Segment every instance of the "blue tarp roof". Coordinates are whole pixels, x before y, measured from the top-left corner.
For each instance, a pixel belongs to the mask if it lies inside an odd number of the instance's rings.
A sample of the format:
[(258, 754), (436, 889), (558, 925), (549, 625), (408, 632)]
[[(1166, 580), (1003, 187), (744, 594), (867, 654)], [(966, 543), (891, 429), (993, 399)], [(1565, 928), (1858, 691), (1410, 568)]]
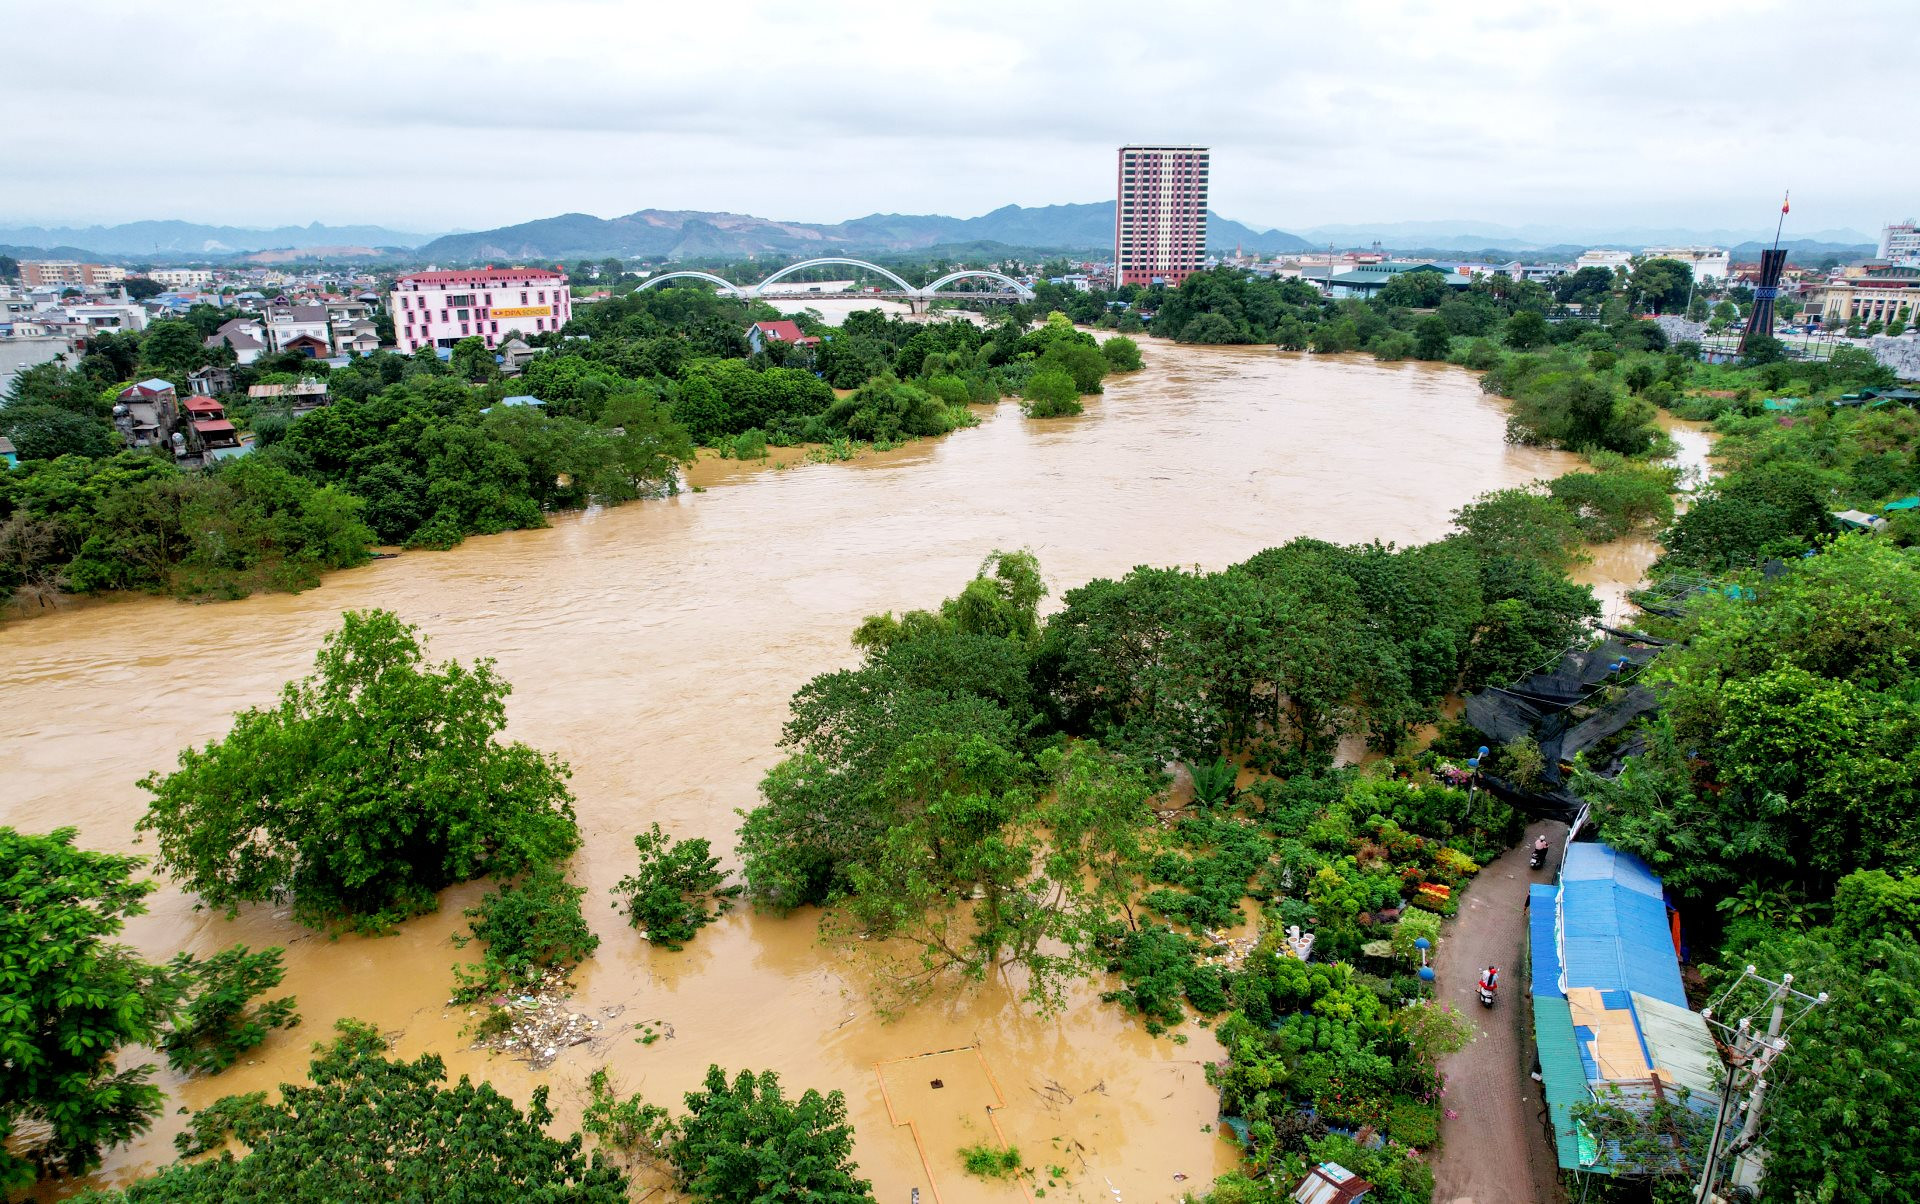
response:
[(1636, 991), (1684, 1008), (1687, 1002), (1679, 971), (1660, 881), (1643, 861), (1632, 855), (1601, 844), (1575, 843), (1568, 848), (1562, 868), (1562, 952), (1567, 986), (1612, 991)]
[(1534, 998), (1565, 998), (1559, 983), (1560, 966), (1555, 929), (1556, 919), (1556, 889), (1546, 884), (1532, 884), (1529, 889), (1530, 975)]

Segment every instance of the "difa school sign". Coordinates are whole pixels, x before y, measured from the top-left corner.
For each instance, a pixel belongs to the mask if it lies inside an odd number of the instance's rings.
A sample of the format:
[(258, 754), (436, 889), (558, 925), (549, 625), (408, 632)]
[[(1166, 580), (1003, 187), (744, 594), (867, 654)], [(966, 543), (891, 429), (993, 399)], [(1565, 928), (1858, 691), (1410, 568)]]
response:
[(533, 307), (495, 308), (488, 310), (489, 319), (536, 317), (550, 316), (552, 312), (551, 306), (535, 306)]

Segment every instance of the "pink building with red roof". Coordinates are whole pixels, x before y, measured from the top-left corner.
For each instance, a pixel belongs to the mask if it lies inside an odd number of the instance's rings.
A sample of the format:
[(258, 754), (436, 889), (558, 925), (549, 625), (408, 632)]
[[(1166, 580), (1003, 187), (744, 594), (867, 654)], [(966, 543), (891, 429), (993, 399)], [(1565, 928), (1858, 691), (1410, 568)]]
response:
[(407, 354), (426, 346), (451, 347), (462, 339), (479, 335), (490, 349), (517, 335), (528, 336), (561, 329), (571, 316), (571, 299), (565, 274), (546, 268), (488, 268), (423, 272), (399, 278), (391, 295), (391, 311), (398, 348)]

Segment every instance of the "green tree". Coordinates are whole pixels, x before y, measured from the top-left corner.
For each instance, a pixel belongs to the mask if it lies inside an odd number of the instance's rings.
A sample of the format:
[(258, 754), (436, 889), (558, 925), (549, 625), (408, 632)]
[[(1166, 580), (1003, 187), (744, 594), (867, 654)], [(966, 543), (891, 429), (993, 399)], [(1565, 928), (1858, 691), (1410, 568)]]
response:
[(1515, 313), (1508, 319), (1504, 334), (1505, 340), (1510, 346), (1523, 351), (1544, 345), (1550, 340), (1550, 329), (1543, 316), (1533, 310), (1522, 310)]
[(1389, 305), (1426, 309), (1438, 307), (1450, 294), (1443, 271), (1431, 269), (1417, 269), (1397, 273), (1391, 277), (1382, 291), (1382, 300)]
[(1027, 416), (1035, 418), (1044, 418), (1079, 415), (1084, 410), (1079, 400), (1080, 392), (1072, 377), (1062, 370), (1044, 369), (1034, 373), (1021, 388)]
[(1481, 558), (1507, 557), (1534, 561), (1556, 571), (1563, 571), (1573, 564), (1583, 535), (1574, 514), (1552, 496), (1528, 487), (1489, 492), (1456, 511), (1452, 519), (1462, 538)]
[(724, 886), (725, 876), (705, 839), (670, 840), (656, 823), (633, 839), (640, 859), (637, 873), (624, 877), (611, 891), (617, 900), (624, 900), (629, 921), (652, 943), (677, 951), (728, 907), (742, 888)]
[(1635, 304), (1656, 313), (1674, 312), (1685, 306), (1692, 287), (1692, 268), (1687, 263), (1669, 258), (1649, 258), (1636, 265), (1629, 278), (1629, 291)]
[(1431, 315), (1422, 319), (1415, 328), (1415, 357), (1425, 360), (1443, 360), (1448, 357), (1451, 347), (1452, 333), (1446, 321), (1439, 316)]
[(853, 1130), (847, 1122), (845, 1097), (838, 1090), (824, 1096), (811, 1089), (792, 1102), (784, 1098), (775, 1072), (742, 1072), (730, 1083), (718, 1065), (708, 1070), (703, 1090), (686, 1094), (687, 1115), (676, 1122), (664, 1146), (682, 1192), (711, 1204), (851, 1204), (872, 1199), (871, 1183), (856, 1176), (858, 1168), (852, 1161)]
[(1115, 372), (1130, 372), (1140, 370), (1142, 363), (1139, 347), (1134, 340), (1123, 335), (1117, 335), (1106, 339), (1099, 348), (1109, 370)]
[(116, 1058), (126, 1046), (155, 1044), (175, 998), (170, 974), (114, 940), (128, 917), (139, 915), (154, 884), (132, 878), (142, 859), (80, 850), (69, 827), (40, 837), (0, 826), (0, 1183), (0, 1193), (24, 1190), (40, 1175), (73, 1175), (98, 1166), (105, 1148), (143, 1133), (161, 1110), (162, 1094), (148, 1080), (152, 1065), (118, 1068)]
[(143, 333), (140, 343), (140, 363), (142, 372), (172, 381), (181, 392), (185, 391), (188, 374), (208, 362), (208, 353), (203, 344), (203, 335), (189, 322), (177, 320), (156, 321)]
[(447, 1086), (443, 1060), (431, 1053), (410, 1062), (389, 1059), (377, 1030), (353, 1020), (342, 1020), (332, 1045), (317, 1046), (307, 1085), (282, 1084), (279, 1102), (269, 1102), (265, 1093), (228, 1097), (196, 1115), (178, 1141), (184, 1154), (233, 1145), (214, 1159), (176, 1163), (120, 1192), (92, 1198), (103, 1204), (364, 1204), (398, 1200), (462, 1200), (485, 1204), (545, 1201), (554, 1204), (627, 1204), (627, 1176), (584, 1152), (579, 1134), (558, 1141), (544, 1131), (551, 1118), (545, 1085), (535, 1089), (527, 1113), (486, 1083)]
[(465, 382), (484, 383), (497, 378), (499, 373), (493, 352), (486, 347), (484, 339), (478, 336), (471, 336), (457, 341), (452, 349), (449, 365), (454, 375)]
[(96, 460), (110, 456), (122, 448), (124, 442), (109, 423), (50, 405), (11, 404), (0, 410), (0, 431), (14, 444), (19, 460), (52, 460), (69, 454)]
[(264, 1042), (272, 1029), (295, 1026), (299, 1020), (292, 997), (255, 1003), (257, 997), (277, 987), (286, 973), (281, 961), (283, 950), (275, 946), (253, 954), (245, 945), (235, 945), (202, 961), (183, 951), (168, 966), (185, 992), (179, 1010), (157, 1043), (175, 1071), (183, 1073), (221, 1073), (250, 1050)]
[(481, 875), (509, 876), (569, 854), (579, 843), (564, 764), (520, 743), (499, 744), (509, 686), (487, 662), (428, 665), (417, 630), (386, 611), (349, 612), (321, 646), (313, 676), (286, 685), (277, 706), (241, 712), (228, 736), (201, 749), (183, 749), (173, 774), (151, 774), (141, 783), (154, 797), (138, 827), (158, 835), (162, 863), (208, 903), (234, 911), (243, 902), (288, 901), (305, 923), (344, 921), (375, 930), (435, 906), (434, 891)]

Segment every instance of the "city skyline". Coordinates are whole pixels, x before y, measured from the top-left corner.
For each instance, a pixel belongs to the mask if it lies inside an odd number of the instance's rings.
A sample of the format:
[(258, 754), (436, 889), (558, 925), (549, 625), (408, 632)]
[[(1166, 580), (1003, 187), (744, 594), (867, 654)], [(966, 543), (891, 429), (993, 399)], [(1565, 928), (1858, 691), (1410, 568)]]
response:
[(1795, 79), (1898, 67), (1901, 6), (1883, 1), (1822, 13), (1721, 2), (1544, 13), (1502, 0), (1467, 12), (1412, 0), (1393, 9), (1085, 7), (839, 5), (826, 16), (751, 5), (723, 25), (703, 13), (565, 0), (526, 23), (507, 5), (345, 6), (334, 23), (214, 2), (183, 10), (127, 10), (107, 25), (52, 6), (0, 0), (0, 14), (26, 45), (87, 46), (90, 62), (127, 62), (121, 77), (78, 76), (58, 53), (17, 60), (14, 84), (31, 109), (62, 111), (60, 122), (16, 122), (0, 136), (0, 219), (78, 227), (160, 217), (251, 226), (370, 223), (419, 232), (488, 228), (575, 211), (608, 216), (649, 208), (746, 212), (795, 221), (839, 221), (874, 212), (976, 214), (1004, 205), (1085, 202), (1107, 193), (1113, 148), (1130, 143), (1206, 143), (1224, 166), (1213, 183), (1213, 209), (1258, 227), (1424, 219), (1747, 229), (1771, 197), (1790, 187), (1809, 228), (1871, 231), (1914, 210), (1920, 160), (1886, 152), (1889, 119), (1852, 118), (1795, 97)]

